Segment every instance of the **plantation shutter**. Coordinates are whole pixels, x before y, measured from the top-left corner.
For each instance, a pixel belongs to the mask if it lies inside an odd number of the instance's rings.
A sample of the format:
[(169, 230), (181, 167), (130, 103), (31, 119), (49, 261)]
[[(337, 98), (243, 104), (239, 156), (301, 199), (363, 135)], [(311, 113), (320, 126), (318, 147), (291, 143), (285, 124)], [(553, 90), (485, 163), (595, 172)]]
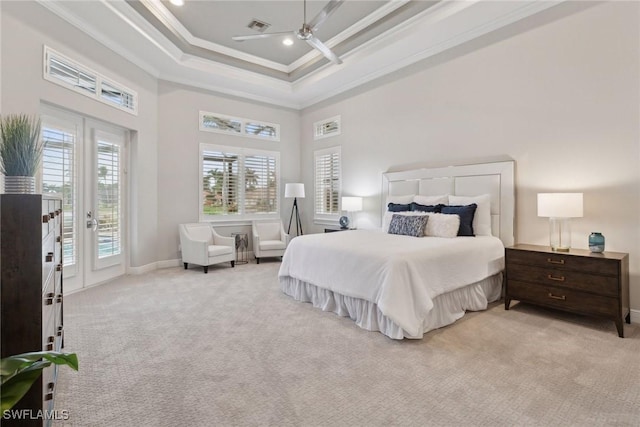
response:
[(320, 217), (324, 215), (336, 215), (340, 213), (339, 208), (341, 185), (340, 147), (335, 147), (330, 149), (315, 151), (315, 211), (316, 217)]
[(97, 215), (98, 223), (98, 259), (119, 255), (122, 251), (122, 226), (121, 221), (122, 215), (121, 184), (120, 180), (121, 172), (121, 146), (107, 141), (98, 140), (97, 145), (97, 190), (96, 194), (98, 211)]
[(202, 152), (202, 189), (203, 193), (202, 212), (203, 215), (226, 215), (238, 213), (239, 201), (238, 187), (239, 155), (234, 153), (206, 150)]
[(244, 177), (245, 181), (244, 194), (244, 214), (265, 213), (277, 213), (278, 189), (276, 172), (276, 158), (268, 155), (247, 155), (244, 160)]
[(65, 267), (75, 265), (77, 261), (77, 231), (74, 220), (76, 216), (76, 193), (76, 158), (75, 160), (77, 137), (76, 129), (72, 126), (53, 125), (43, 122), (42, 133), (44, 143), (42, 161), (42, 194), (57, 194), (62, 196), (63, 200), (63, 262)]

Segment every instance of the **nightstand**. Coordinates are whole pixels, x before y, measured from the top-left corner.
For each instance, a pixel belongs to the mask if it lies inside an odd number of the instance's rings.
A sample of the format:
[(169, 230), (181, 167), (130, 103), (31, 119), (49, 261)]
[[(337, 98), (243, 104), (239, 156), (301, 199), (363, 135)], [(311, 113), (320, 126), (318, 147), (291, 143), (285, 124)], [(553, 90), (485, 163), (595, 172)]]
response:
[(545, 246), (520, 244), (506, 248), (505, 261), (506, 272), (505, 279), (505, 309), (508, 310), (512, 299), (574, 313), (605, 318), (614, 321), (620, 338), (624, 336), (623, 319), (630, 324), (629, 293), (629, 254), (613, 252), (592, 253), (587, 250), (572, 249), (568, 252), (556, 252)]

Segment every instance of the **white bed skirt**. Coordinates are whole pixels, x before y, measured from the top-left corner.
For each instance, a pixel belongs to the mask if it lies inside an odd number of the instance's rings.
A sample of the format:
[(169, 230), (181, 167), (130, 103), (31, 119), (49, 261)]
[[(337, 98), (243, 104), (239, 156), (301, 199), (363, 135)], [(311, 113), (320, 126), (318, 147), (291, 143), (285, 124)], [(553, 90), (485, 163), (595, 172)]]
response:
[(490, 302), (496, 301), (501, 297), (502, 289), (502, 273), (498, 273), (483, 280), (453, 291), (438, 296), (433, 300), (434, 306), (424, 320), (422, 333), (417, 336), (412, 336), (408, 334), (380, 311), (375, 303), (353, 297), (345, 296), (288, 276), (280, 277), (281, 288), (283, 292), (298, 301), (312, 303), (314, 307), (320, 308), (324, 311), (331, 311), (341, 316), (350, 317), (359, 327), (371, 331), (378, 331), (393, 339), (409, 338), (414, 339), (421, 339), (424, 333), (450, 324), (463, 317), (466, 310), (473, 311), (485, 310)]

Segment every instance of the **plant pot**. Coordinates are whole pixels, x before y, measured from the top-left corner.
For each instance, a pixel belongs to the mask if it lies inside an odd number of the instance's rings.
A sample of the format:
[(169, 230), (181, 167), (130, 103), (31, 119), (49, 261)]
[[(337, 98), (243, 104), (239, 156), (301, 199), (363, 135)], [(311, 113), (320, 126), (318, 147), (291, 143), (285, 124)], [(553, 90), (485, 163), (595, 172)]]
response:
[(35, 177), (29, 176), (4, 176), (4, 194), (35, 194)]

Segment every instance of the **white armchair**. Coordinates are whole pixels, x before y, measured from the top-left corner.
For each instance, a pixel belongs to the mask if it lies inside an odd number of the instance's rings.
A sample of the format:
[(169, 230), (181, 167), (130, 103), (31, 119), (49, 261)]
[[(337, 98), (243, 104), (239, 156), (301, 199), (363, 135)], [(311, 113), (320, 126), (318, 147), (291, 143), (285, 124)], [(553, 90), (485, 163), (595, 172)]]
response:
[(289, 234), (285, 233), (283, 225), (281, 220), (265, 220), (253, 221), (252, 225), (253, 245), (253, 251), (258, 265), (261, 258), (268, 257), (278, 257), (283, 256), (289, 241)]
[(213, 264), (230, 261), (231, 267), (235, 267), (235, 239), (232, 237), (224, 237), (218, 234), (209, 224), (203, 223), (179, 224), (180, 242), (184, 267), (187, 270), (189, 262), (191, 263), (204, 266), (204, 274), (208, 273), (208, 266)]

